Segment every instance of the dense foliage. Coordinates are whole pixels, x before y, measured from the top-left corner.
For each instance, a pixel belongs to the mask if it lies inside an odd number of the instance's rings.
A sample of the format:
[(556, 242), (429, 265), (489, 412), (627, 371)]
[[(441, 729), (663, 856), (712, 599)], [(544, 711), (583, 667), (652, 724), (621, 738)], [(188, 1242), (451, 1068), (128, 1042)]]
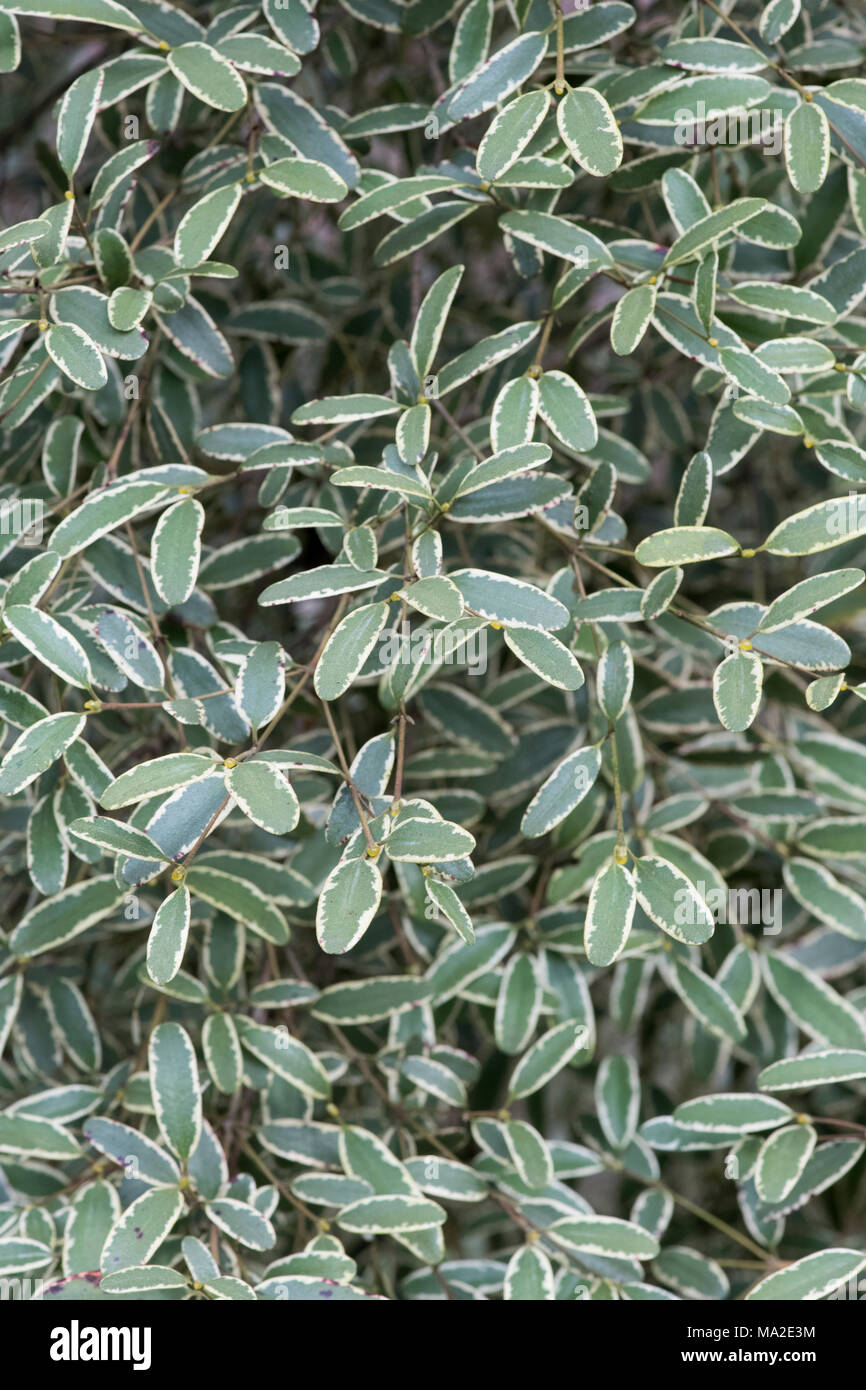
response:
[(837, 0), (594, 0), (344, 0), (311, 8), (302, 0), (173, 5), (161, 0), (4, 0), (0, 13), (0, 143), (5, 148), (0, 251), (0, 667), (0, 821), (4, 866), (0, 973), (0, 1276), (44, 1285), (53, 1299), (685, 1299), (854, 1297), (862, 1269), (866, 1061), (866, 491), (866, 78), (866, 14)]

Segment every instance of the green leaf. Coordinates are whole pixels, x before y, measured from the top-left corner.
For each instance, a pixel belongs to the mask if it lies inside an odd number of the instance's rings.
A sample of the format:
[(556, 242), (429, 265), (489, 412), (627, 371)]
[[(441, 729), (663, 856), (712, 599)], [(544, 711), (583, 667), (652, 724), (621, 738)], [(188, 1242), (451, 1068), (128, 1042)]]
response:
[(121, 481), (101, 491), (91, 494), (61, 522), (51, 536), (50, 547), (64, 559), (86, 548), (94, 542), (168, 496), (170, 490), (163, 483), (144, 481)]
[(862, 570), (852, 568), (832, 571), (803, 580), (784, 593), (771, 604), (762, 617), (757, 629), (759, 633), (773, 632), (808, 615), (859, 586), (866, 578)]
[(337, 1215), (337, 1222), (344, 1230), (362, 1235), (389, 1234), (418, 1231), (429, 1227), (442, 1225), (446, 1219), (446, 1212), (434, 1202), (417, 1195), (388, 1195), (367, 1197), (342, 1208)]
[(624, 950), (631, 929), (637, 898), (634, 875), (618, 861), (611, 861), (602, 868), (593, 880), (585, 921), (584, 944), (587, 957), (592, 965), (603, 966), (612, 964)]
[(240, 202), (241, 188), (236, 184), (214, 190), (198, 201), (185, 213), (178, 226), (174, 240), (174, 255), (179, 266), (192, 268), (209, 259), (224, 234)]
[(459, 86), (448, 107), (448, 117), (455, 122), (472, 118), (500, 102), (524, 83), (531, 75), (543, 57), (547, 46), (546, 36), (537, 32), (528, 32), (511, 41), (489, 58)]
[(812, 915), (836, 931), (855, 940), (866, 940), (866, 901), (852, 889), (835, 878), (827, 868), (808, 859), (795, 856), (785, 860), (783, 867), (784, 882), (798, 902)]
[(825, 1298), (866, 1268), (866, 1255), (859, 1251), (841, 1248), (832, 1248), (803, 1257), (764, 1278), (746, 1293), (746, 1299), (760, 1301), (814, 1301)]
[(158, 1025), (151, 1035), (148, 1046), (148, 1065), (158, 1125), (164, 1140), (182, 1163), (186, 1163), (199, 1141), (202, 1124), (202, 1111), (195, 1052), (187, 1032), (178, 1023), (167, 1022)]
[(300, 807), (295, 793), (278, 766), (263, 760), (253, 758), (240, 762), (229, 770), (226, 776), (226, 788), (236, 799), (242, 810), (253, 822), (272, 835), (287, 835), (296, 827), (300, 814)]
[(759, 1073), (757, 1080), (759, 1088), (766, 1091), (808, 1089), (814, 1086), (863, 1079), (866, 1075), (866, 1050), (824, 1048), (808, 1052), (801, 1056), (785, 1058), (766, 1067)]
[(285, 1029), (270, 1028), (254, 1023), (246, 1017), (238, 1017), (236, 1021), (242, 1046), (277, 1076), (281, 1077), (308, 1097), (328, 1101), (331, 1093), (330, 1081), (318, 1057), (298, 1039), (288, 1035)]
[(225, 1094), (235, 1094), (240, 1088), (243, 1078), (243, 1059), (235, 1022), (229, 1013), (214, 1013), (206, 1019), (202, 1032), (202, 1045), (208, 1070), (218, 1090)]
[(803, 287), (756, 281), (745, 281), (732, 286), (728, 294), (738, 302), (780, 317), (792, 317), (823, 325), (830, 325), (835, 321), (836, 312), (832, 304), (821, 295)]
[(789, 178), (795, 190), (800, 193), (814, 193), (822, 186), (827, 175), (830, 151), (830, 130), (826, 114), (813, 100), (809, 99), (798, 105), (787, 117), (784, 128), (784, 157)]
[(657, 290), (655, 284), (647, 283), (633, 287), (618, 301), (611, 324), (610, 335), (612, 348), (617, 355), (626, 356), (632, 353), (641, 341), (652, 318), (655, 308)]
[(427, 375), (434, 361), (450, 308), (465, 269), (462, 265), (454, 265), (447, 270), (434, 281), (421, 303), (415, 321), (410, 340), (410, 348), (418, 375), (422, 379)]
[(720, 352), (721, 362), (724, 370), (743, 390), (771, 404), (785, 405), (790, 398), (790, 391), (783, 379), (760, 359), (744, 349), (731, 347), (721, 347)]
[(188, 870), (186, 882), (192, 893), (246, 926), (275, 945), (284, 945), (289, 939), (289, 929), (283, 914), (261, 889), (254, 884), (210, 865), (197, 863)]
[(504, 632), (505, 645), (534, 673), (553, 686), (565, 690), (578, 690), (584, 683), (584, 676), (580, 665), (566, 646), (549, 632), (513, 628)]
[(282, 702), (285, 688), (285, 654), (278, 642), (258, 642), (247, 656), (241, 668), (237, 681), (236, 694), (239, 707), (255, 731), (262, 728), (274, 718)]
[(538, 130), (549, 108), (550, 96), (548, 90), (540, 89), (515, 98), (505, 105), (490, 124), (478, 148), (477, 167), (480, 178), (492, 184), (513, 165)]
[[(312, 402), (295, 410), (292, 415), (292, 423), (297, 424), (327, 424), (346, 423), (374, 418), (395, 413), (401, 409), (399, 405), (387, 397), (365, 393), (357, 393), (325, 400)], [(340, 470), (346, 472), (357, 470)], [(377, 471), (369, 468), (369, 472)]]
[(761, 1200), (770, 1203), (782, 1202), (796, 1186), (815, 1147), (817, 1136), (813, 1126), (797, 1123), (777, 1130), (765, 1140), (758, 1155), (754, 1176), (756, 1190)]
[(257, 1251), (263, 1251), (271, 1248), (276, 1244), (277, 1238), (271, 1222), (253, 1207), (231, 1198), (222, 1197), (217, 1200), (206, 1203), (204, 1209), (207, 1216), (219, 1229), (244, 1246)]
[(337, 865), (328, 876), (319, 896), (316, 917), (316, 934), (320, 945), (327, 954), (344, 954), (359, 942), (378, 910), (382, 892), (382, 877), (376, 865), (367, 858), (347, 860)]
[(0, 768), (0, 795), (11, 796), (21, 791), (52, 765), (78, 737), (84, 729), (85, 716), (72, 713), (52, 715), (31, 724), (14, 742), (4, 756)]
[(343, 200), (349, 192), (346, 184), (329, 166), (317, 160), (292, 157), (275, 161), (259, 172), (259, 181), (273, 189), (282, 196), (289, 196), (315, 202), (334, 202)]
[(106, 817), (95, 816), (76, 819), (68, 827), (78, 838), (99, 846), (112, 853), (162, 860), (167, 858), (152, 839), (143, 832), (133, 827)]
[(124, 1211), (110, 1231), (101, 1256), (101, 1269), (114, 1274), (122, 1270), (140, 1266), (156, 1251), (177, 1221), (185, 1207), (182, 1194), (176, 1188), (151, 1189), (137, 1198)]
[(551, 430), (563, 444), (577, 452), (586, 452), (594, 448), (598, 439), (598, 428), (590, 403), (577, 383), (565, 373), (560, 371), (549, 371), (542, 374), (539, 384), (538, 413)]
[(555, 1286), (552, 1266), (544, 1253), (531, 1245), (524, 1245), (516, 1251), (509, 1261), (505, 1276), (503, 1295), (505, 1301), (553, 1301), (555, 1297)]
[(356, 609), (341, 620), (321, 654), (314, 676), (314, 687), (320, 698), (329, 701), (336, 700), (349, 689), (375, 646), (389, 614), (388, 603), (374, 603)]
[(94, 878), (72, 885), (57, 895), (34, 907), (21, 918), (10, 937), (9, 946), (15, 955), (25, 959), (34, 956), (68, 941), (115, 912), (127, 894), (126, 888), (119, 888), (112, 878)]
[(620, 165), (623, 154), (623, 142), (614, 114), (602, 94), (593, 87), (586, 86), (570, 90), (557, 106), (557, 125), (561, 137), (575, 161), (588, 173), (597, 177), (607, 177)]
[(571, 261), (582, 268), (600, 269), (613, 264), (613, 258), (604, 243), (590, 232), (576, 226), (565, 218), (545, 213), (525, 210), (507, 212), (500, 217), (499, 226), (510, 235), (563, 259)]
[(585, 1044), (586, 1031), (581, 1025), (569, 1020), (557, 1025), (541, 1036), (524, 1054), (514, 1069), (509, 1086), (509, 1100), (522, 1099), (536, 1092), (557, 1074)]
[(149, 1265), (104, 1274), (99, 1286), (103, 1292), (115, 1294), (133, 1294), (144, 1295), (165, 1290), (178, 1290), (187, 1288), (187, 1281), (183, 1274), (167, 1266)]
[(408, 813), (394, 822), (394, 826), (387, 838), (385, 847), (390, 858), (397, 861), (432, 863), (445, 863), (471, 854), (475, 847), (475, 840), (471, 833), (459, 825), (444, 820), (415, 817)]
[(806, 555), (820, 552), (866, 533), (866, 507), (859, 506), (857, 496), (853, 495), (827, 500), (815, 504), (786, 518), (775, 527), (761, 548), (773, 554), (788, 555)]
[(153, 921), (147, 944), (147, 968), (151, 978), (159, 984), (166, 984), (174, 978), (180, 968), (184, 953), (191, 919), (191, 900), (188, 888), (184, 885), (175, 890), (160, 904)]
[(661, 857), (650, 855), (639, 858), (635, 865), (635, 884), (638, 901), (646, 914), (669, 935), (687, 944), (702, 944), (712, 935), (714, 924), (712, 916), (691, 882), (677, 867)]
[(767, 203), (762, 198), (741, 198), (699, 219), (676, 239), (665, 257), (663, 265), (668, 268), (697, 257), (724, 236), (766, 209)]
[(529, 838), (538, 837), (545, 834), (566, 818), (583, 799), (594, 785), (601, 767), (601, 753), (597, 746), (581, 749), (565, 758), (544, 782), (530, 802), (521, 820), (521, 832)]
[(67, 88), (60, 105), (57, 120), (57, 152), (59, 162), (71, 180), (80, 162), (89, 138), (98, 108), (104, 77), (104, 70), (97, 68), (81, 75)]
[(114, 810), (154, 796), (174, 791), (203, 776), (212, 770), (213, 764), (209, 758), (196, 753), (178, 753), (144, 761), (114, 780), (105, 790), (100, 798), (100, 803), (105, 809)]
[(530, 584), (498, 573), (477, 569), (464, 569), (452, 573), (450, 577), (462, 595), (467, 607), (485, 618), (509, 628), (526, 628), (541, 631), (556, 630), (565, 626), (568, 620), (568, 611), (561, 603)]
[(60, 370), (76, 385), (88, 391), (97, 391), (106, 384), (108, 377), (104, 361), (96, 344), (77, 326), (65, 323), (51, 325), (45, 336), (45, 346), (48, 354)]
[(19, 1155), (31, 1160), (41, 1158), (65, 1161), (79, 1157), (82, 1151), (74, 1138), (64, 1127), (48, 1119), (7, 1113), (0, 1114), (0, 1154)]
[(604, 1256), (619, 1259), (652, 1259), (659, 1253), (658, 1243), (652, 1235), (634, 1223), (613, 1217), (579, 1214), (555, 1221), (549, 1229), (551, 1235), (560, 1243), (583, 1254)]
[(597, 677), (599, 703), (603, 712), (611, 723), (616, 723), (621, 717), (629, 703), (632, 689), (634, 672), (631, 651), (625, 642), (612, 642), (605, 650), (599, 662)]
[(108, 302), (107, 313), (111, 326), (121, 332), (131, 331), (139, 326), (152, 304), (152, 295), (150, 291), (121, 286), (114, 290)]
[(680, 1105), (674, 1111), (675, 1122), (687, 1129), (707, 1133), (735, 1131), (743, 1135), (776, 1128), (792, 1119), (793, 1113), (788, 1106), (772, 1097), (745, 1093), (717, 1093), (703, 1096)]
[(314, 1017), (340, 1024), (358, 1024), (375, 1022), (385, 1018), (396, 1017), (414, 1008), (430, 996), (429, 986), (424, 980), (399, 976), (381, 976), (372, 980), (361, 979), (330, 986), (322, 991), (311, 1011)]
[(195, 586), (201, 551), (201, 533), (204, 525), (205, 513), (201, 503), (192, 498), (185, 498), (162, 513), (154, 531), (151, 550), (153, 583), (159, 596), (170, 606), (182, 604), (189, 598)]
[(801, 10), (801, 0), (770, 0), (763, 7), (759, 22), (760, 35), (764, 41), (771, 44), (778, 42), (797, 20)]
[(171, 49), (167, 55), (168, 66), (184, 87), (205, 104), (219, 110), (230, 112), (240, 109), (247, 102), (247, 91), (244, 83), (232, 65), (211, 45), (198, 42), (190, 42)]
[(746, 1029), (742, 1016), (725, 990), (715, 979), (690, 965), (687, 961), (672, 957), (664, 973), (666, 978), (691, 1012), (708, 1032), (729, 1042), (738, 1043), (745, 1037)]
[(761, 702), (763, 678), (763, 665), (760, 658), (753, 652), (740, 650), (732, 653), (715, 669), (713, 676), (713, 699), (720, 722), (729, 731), (739, 733), (749, 728), (754, 720)]
[(635, 556), (641, 564), (654, 568), (677, 566), (737, 554), (740, 548), (736, 540), (725, 531), (712, 527), (688, 525), (660, 531), (640, 542), (635, 551)]

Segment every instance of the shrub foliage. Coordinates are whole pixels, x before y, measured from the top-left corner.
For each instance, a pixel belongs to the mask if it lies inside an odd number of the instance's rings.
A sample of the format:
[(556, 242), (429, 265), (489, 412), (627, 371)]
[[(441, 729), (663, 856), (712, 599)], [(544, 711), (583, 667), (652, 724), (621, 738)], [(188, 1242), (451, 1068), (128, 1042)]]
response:
[(0, 249), (2, 667), (0, 805), (5, 869), (0, 952), (0, 1274), (44, 1279), (56, 1297), (246, 1299), (808, 1299), (844, 1295), (866, 1263), (854, 1216), (866, 1127), (866, 687), (858, 676), (865, 624), (866, 80), (856, 75), (866, 24), (856, 6), (813, 0), (492, 4), (492, 0), (264, 0), (176, 6), (161, 0), (3, 0), (0, 29), (6, 181)]

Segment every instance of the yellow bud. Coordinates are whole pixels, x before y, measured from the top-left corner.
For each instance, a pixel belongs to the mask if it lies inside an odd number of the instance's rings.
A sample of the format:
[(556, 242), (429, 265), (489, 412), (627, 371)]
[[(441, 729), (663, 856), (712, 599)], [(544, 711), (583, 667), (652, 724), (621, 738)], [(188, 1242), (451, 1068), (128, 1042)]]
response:
[(813, 448), (815, 442), (813, 438), (806, 436), (803, 441), (804, 447), (808, 449)]
[(840, 692), (848, 691), (849, 687), (847, 682), (843, 681), (839, 686)]
[(485, 192), (490, 190), (490, 184), (484, 179), (480, 184), (480, 189)]
[(490, 626), (495, 630), (501, 630), (503, 625), (500, 621), (491, 620)]
[(369, 857), (374, 858), (378, 856), (381, 850), (381, 846), (377, 844), (368, 847), (366, 852)]
[(420, 394), (417, 399), (417, 404), (428, 404), (428, 399), (426, 395)]
[(531, 1228), (526, 1233), (526, 1240), (527, 1244), (534, 1244), (540, 1239), (541, 1233), (539, 1230)]
[(747, 639), (741, 640), (738, 645), (740, 650), (748, 652), (753, 649), (751, 641)]
[(228, 758), (224, 760), (224, 767), (228, 769), (232, 769), (237, 766), (237, 761), (233, 758)]
[(537, 379), (542, 375), (542, 370), (539, 364), (534, 363), (526, 371), (525, 375), (531, 379)]
[(719, 346), (719, 339), (712, 337), (708, 339), (709, 346), (715, 348)]
[(446, 502), (439, 505), (442, 512), (446, 512), (450, 511), (451, 507), (451, 502)]
[(812, 102), (814, 99), (813, 94), (808, 92), (803, 92), (803, 100), (806, 102)]
[(330, 1223), (324, 1219), (320, 1219), (317, 1223), (317, 1229), (322, 1234), (327, 1234), (331, 1229)]
[(339, 1108), (332, 1102), (326, 1106), (326, 1113), (333, 1118), (339, 1118)]
[(256, 181), (257, 176), (254, 171), (248, 171), (244, 177), (244, 183), (250, 184)]
[(498, 1113), (498, 1118), (502, 1123), (507, 1123), (511, 1120), (510, 1111), (506, 1108), (502, 1108)]
[(186, 876), (186, 872), (182, 867), (177, 867), (170, 874), (171, 881), (178, 883), (182, 882)]
[(624, 845), (620, 845), (615, 848), (614, 856), (615, 862), (620, 865), (625, 865), (628, 861), (628, 853), (627, 849)]
[(187, 495), (193, 494), (195, 490), (192, 486), (186, 485), (177, 485), (176, 491), (180, 494)]
[(834, 365), (834, 369), (841, 372), (844, 372), (848, 369), (844, 363), (836, 362)]
[(810, 1116), (806, 1113), (800, 1113), (795, 1116), (796, 1123), (801, 1124), (806, 1124), (810, 1123)]
[(40, 332), (45, 332), (49, 326), (48, 321), (44, 319), (40, 319), (38, 322), (38, 328)]
[(164, 40), (160, 40), (157, 45), (160, 50), (167, 51), (171, 48), (168, 42)]
[(101, 702), (96, 699), (91, 699), (84, 702), (84, 709), (93, 712), (100, 712), (102, 708)]
[(754, 549), (748, 548), (742, 548), (741, 551), (741, 558), (753, 558), (756, 553)]
[(402, 596), (399, 591), (394, 591), (390, 597), (390, 602), (402, 602)]
[(657, 278), (654, 274), (649, 277), (648, 283), (651, 285), (655, 285), (657, 282)]
[(65, 199), (71, 201), (75, 198), (72, 189), (67, 189), (64, 195)]
[(194, 1290), (200, 1291), (205, 1287), (202, 1283), (195, 1280), (192, 1285)]

